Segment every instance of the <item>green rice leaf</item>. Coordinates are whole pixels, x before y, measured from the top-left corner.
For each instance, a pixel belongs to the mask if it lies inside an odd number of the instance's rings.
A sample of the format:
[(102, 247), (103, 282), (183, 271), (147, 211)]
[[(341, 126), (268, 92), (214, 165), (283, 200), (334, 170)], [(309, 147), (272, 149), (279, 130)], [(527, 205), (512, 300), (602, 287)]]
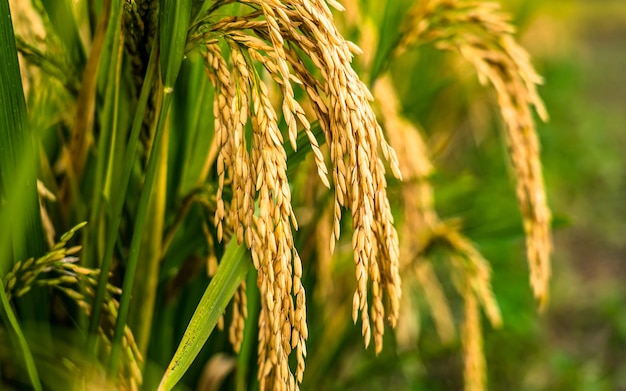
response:
[(72, 10), (72, 5), (70, 0), (42, 0), (41, 2), (54, 29), (60, 40), (66, 48), (68, 55), (73, 61), (75, 65), (83, 66), (86, 60), (85, 52), (81, 42), (78, 24), (76, 19)]
[(192, 0), (161, 0), (160, 5), (160, 37), (161, 59), (161, 69), (164, 88), (166, 93), (170, 92), (173, 88), (183, 60), (191, 14)]
[[(25, 259), (42, 255), (44, 250), (36, 182), (36, 156), (34, 152), (34, 142), (31, 130), (27, 123), (27, 114), (18, 61), (15, 39), (7, 0), (0, 0), (0, 59), (0, 130), (0, 177), (6, 203), (0, 209), (0, 224), (3, 234), (0, 240), (0, 259), (4, 260), (17, 259)], [(0, 268), (6, 270), (12, 265), (0, 263)], [(10, 249), (12, 244), (13, 257)]]
[(42, 391), (42, 386), (33, 357), (15, 314), (8, 300), (4, 287), (0, 291), (0, 299), (2, 310), (2, 317), (6, 324), (10, 325), (16, 335), (20, 349), (21, 349), (24, 356), (26, 367), (32, 386), (35, 391)]
[(162, 379), (158, 391), (169, 391), (174, 387), (191, 365), (210, 335), (252, 263), (244, 245), (238, 245), (236, 238), (232, 238), (227, 247), (216, 274), (211, 281), (195, 311), (182, 339)]

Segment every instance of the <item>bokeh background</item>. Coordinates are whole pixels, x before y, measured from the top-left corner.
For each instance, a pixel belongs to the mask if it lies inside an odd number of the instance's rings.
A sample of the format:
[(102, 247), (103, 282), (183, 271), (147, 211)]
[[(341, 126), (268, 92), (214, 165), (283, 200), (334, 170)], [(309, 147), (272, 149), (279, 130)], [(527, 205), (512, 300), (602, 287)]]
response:
[[(551, 205), (556, 216), (562, 216), (569, 223), (555, 230), (554, 274), (551, 306), (540, 318), (539, 325), (518, 331), (520, 356), (511, 366), (519, 368), (519, 386), (510, 389), (539, 390), (626, 390), (626, 257), (626, 168), (623, 151), (626, 144), (626, 2), (619, 1), (557, 1), (535, 2), (529, 15), (519, 19), (521, 40), (534, 58), (534, 62), (547, 81), (541, 93), (551, 114), (550, 123), (538, 125), (543, 147), (545, 175)], [(499, 366), (498, 341), (505, 337), (490, 333), (494, 388), (505, 389), (505, 368)], [(523, 4), (510, 4), (523, 16)], [(512, 335), (508, 343), (513, 344), (517, 336)]]

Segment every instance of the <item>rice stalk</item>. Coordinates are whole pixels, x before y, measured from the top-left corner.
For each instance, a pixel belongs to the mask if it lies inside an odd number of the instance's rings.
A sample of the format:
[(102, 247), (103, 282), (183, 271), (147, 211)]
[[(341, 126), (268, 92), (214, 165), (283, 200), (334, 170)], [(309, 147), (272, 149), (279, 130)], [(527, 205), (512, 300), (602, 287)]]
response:
[(542, 83), (542, 79), (532, 67), (527, 53), (514, 39), (515, 28), (510, 24), (510, 17), (500, 10), (498, 3), (460, 0), (431, 0), (417, 3), (407, 14), (402, 37), (393, 55), (398, 56), (414, 45), (432, 43), (439, 49), (458, 52), (474, 67), (482, 84), (490, 84), (497, 94), (499, 107), (506, 126), (505, 135), (516, 178), (516, 193), (523, 220), (530, 273), (530, 284), (541, 309), (547, 304), (552, 244), (550, 226), (551, 217), (546, 198), (540, 161), (539, 144), (532, 114), (533, 107), (543, 121), (547, 120), (547, 113), (536, 89), (537, 85)]
[(113, 261), (113, 256), (119, 228), (122, 220), (122, 212), (135, 159), (137, 146), (144, 119), (153, 83), (156, 76), (158, 50), (156, 48), (151, 54), (148, 67), (146, 71), (144, 86), (142, 88), (132, 125), (131, 133), (128, 142), (128, 147), (124, 156), (122, 174), (120, 180), (119, 196), (113, 199), (112, 212), (113, 218), (106, 233), (106, 244), (101, 263), (100, 263), (102, 271), (93, 304), (94, 310), (89, 329), (93, 333), (95, 332), (100, 318), (100, 313), (104, 296), (109, 271)]
[[(159, 106), (157, 110), (159, 116), (145, 176), (145, 180), (140, 197), (135, 221), (128, 259), (126, 272), (124, 276), (123, 291), (120, 301), (120, 308), (119, 315), (116, 320), (114, 339), (113, 339), (109, 365), (111, 373), (116, 373), (118, 362), (117, 356), (123, 347), (123, 333), (126, 327), (135, 277), (137, 271), (139, 252), (142, 242), (142, 237), (147, 221), (147, 215), (151, 197), (158, 179), (157, 175), (164, 175), (159, 170), (161, 160), (167, 158), (168, 145), (164, 143), (163, 139), (167, 140), (166, 122), (172, 97), (171, 91), (167, 92), (160, 84), (159, 90), (162, 100), (158, 98)], [(160, 242), (160, 238), (152, 238)], [(133, 155), (135, 150), (128, 153)]]

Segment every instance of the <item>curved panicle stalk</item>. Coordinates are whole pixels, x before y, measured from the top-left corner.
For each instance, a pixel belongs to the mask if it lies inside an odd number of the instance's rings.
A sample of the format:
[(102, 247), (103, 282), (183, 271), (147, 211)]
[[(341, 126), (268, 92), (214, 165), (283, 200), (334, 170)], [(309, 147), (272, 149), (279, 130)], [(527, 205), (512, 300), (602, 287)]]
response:
[(402, 37), (393, 54), (399, 56), (410, 47), (417, 44), (434, 43), (437, 48), (458, 52), (474, 66), (482, 84), (490, 84), (496, 91), (499, 107), (506, 126), (506, 137), (509, 153), (516, 177), (516, 193), (526, 235), (527, 256), (530, 269), (530, 284), (541, 309), (546, 305), (548, 298), (548, 287), (550, 276), (550, 257), (552, 246), (550, 223), (551, 219), (544, 187), (537, 135), (532, 115), (533, 107), (544, 122), (548, 117), (544, 105), (537, 93), (537, 85), (542, 83), (542, 79), (532, 67), (528, 54), (513, 38), (514, 28), (510, 23), (510, 17), (501, 11), (498, 3), (460, 0), (431, 0), (417, 3), (407, 16)]

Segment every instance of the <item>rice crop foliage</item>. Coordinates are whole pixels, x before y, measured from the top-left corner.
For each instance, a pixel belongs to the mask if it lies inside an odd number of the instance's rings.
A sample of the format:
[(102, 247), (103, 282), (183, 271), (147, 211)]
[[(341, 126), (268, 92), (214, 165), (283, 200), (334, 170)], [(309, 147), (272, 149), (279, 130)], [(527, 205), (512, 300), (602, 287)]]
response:
[[(481, 307), (494, 328), (503, 322), (492, 288), (490, 264), (456, 222), (439, 218), (431, 176), (436, 169), (435, 152), (420, 125), (406, 116), (393, 64), (428, 46), (455, 54), (472, 66), (481, 83), (493, 90), (500, 111), (525, 235), (531, 287), (541, 307), (547, 304), (551, 249), (550, 224), (532, 110), (548, 118), (535, 88), (541, 81), (523, 48), (516, 43), (509, 17), (492, 1), (425, 0), (374, 5), (364, 1), (283, 0), (199, 1), (142, 0), (61, 2), (34, 0), (30, 2), (10, 1), (30, 126), (35, 136), (40, 215), (48, 252), (29, 259), (16, 259), (2, 278), (5, 294), (20, 320), (54, 325), (49, 336), (54, 341), (59, 318), (72, 318), (69, 327), (77, 336), (70, 349), (78, 358), (72, 364), (84, 387), (116, 387), (120, 389), (172, 389), (181, 379), (188, 384), (201, 377), (195, 360), (219, 364), (224, 350), (237, 359), (224, 373), (204, 371), (205, 381), (237, 389), (290, 390), (315, 387), (315, 370), (308, 381), (305, 366), (322, 367), (307, 345), (312, 333), (322, 342), (326, 322), (336, 314), (360, 324), (359, 339), (374, 351), (415, 349), (419, 328), (414, 300), (425, 300), (443, 344), (456, 340), (458, 326), (465, 363), (463, 375), (466, 390), (486, 390), (486, 361), (482, 350)], [(59, 302), (64, 309), (33, 320), (19, 303), (32, 289), (46, 293), (32, 298), (44, 307)], [(433, 256), (436, 250), (444, 250), (446, 276), (463, 302), (460, 319)], [(45, 387), (56, 387), (37, 353), (35, 363)], [(7, 383), (24, 384), (23, 378), (2, 374)], [(184, 341), (195, 341), (191, 351)]]

